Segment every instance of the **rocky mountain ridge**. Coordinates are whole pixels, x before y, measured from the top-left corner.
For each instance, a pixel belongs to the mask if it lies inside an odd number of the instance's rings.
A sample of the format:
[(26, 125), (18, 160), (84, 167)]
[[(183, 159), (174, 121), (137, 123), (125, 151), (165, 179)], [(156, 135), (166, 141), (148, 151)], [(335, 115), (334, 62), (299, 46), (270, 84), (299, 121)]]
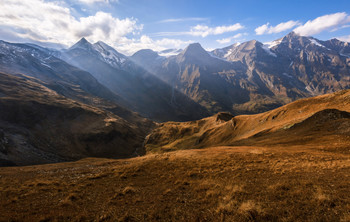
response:
[(350, 84), (350, 69), (349, 44), (335, 39), (324, 41), (311, 37), (300, 36), (292, 32), (284, 37), (268, 43), (262, 43), (255, 40), (244, 42), (240, 44), (236, 43), (227, 47), (207, 52), (197, 43), (190, 45), (178, 55), (160, 59), (154, 55), (153, 63), (149, 58), (146, 64), (141, 62), (145, 57), (134, 56), (140, 65), (153, 72), (157, 76), (208, 109), (212, 113), (226, 111), (236, 114), (258, 113), (269, 110), (301, 98), (325, 94), (349, 88)]

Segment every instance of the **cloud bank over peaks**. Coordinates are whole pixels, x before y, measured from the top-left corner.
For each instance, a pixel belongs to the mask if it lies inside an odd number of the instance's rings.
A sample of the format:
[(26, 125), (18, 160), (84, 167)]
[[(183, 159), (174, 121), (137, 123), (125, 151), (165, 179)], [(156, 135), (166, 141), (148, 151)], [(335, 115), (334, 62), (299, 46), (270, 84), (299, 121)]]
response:
[(257, 35), (270, 34), (279, 33), (284, 31), (289, 30), (298, 25), (300, 25), (301, 24), (297, 21), (289, 20), (291, 21), (281, 23), (275, 26), (270, 26), (270, 24), (268, 23), (265, 24), (256, 28), (255, 31), (255, 32)]
[(77, 0), (80, 2), (84, 4), (88, 4), (89, 5), (99, 3), (103, 3), (108, 4), (113, 3), (117, 3), (120, 1), (118, 0)]
[(331, 32), (336, 31), (343, 28), (350, 27), (350, 17), (347, 13), (343, 12), (339, 12), (337, 13), (324, 15), (308, 21), (302, 25), (299, 21), (289, 20), (291, 21), (281, 23), (275, 26), (272, 26), (268, 23), (267, 23), (256, 28), (255, 31), (256, 35), (272, 34), (278, 33), (289, 30), (294, 28), (294, 32), (300, 35), (305, 36), (309, 36), (318, 34), (325, 31)]
[(170, 23), (181, 22), (196, 21), (204, 21), (208, 20), (208, 18), (196, 17), (190, 17), (186, 18), (176, 18), (166, 19), (156, 22), (159, 23)]
[(348, 36), (343, 36), (337, 37), (335, 38), (341, 41), (348, 42), (350, 43), (350, 35), (346, 35)]
[(245, 28), (239, 23), (237, 23), (232, 25), (226, 26), (209, 27), (205, 25), (197, 25), (191, 28), (190, 32), (189, 33), (190, 35), (197, 36), (205, 37), (209, 35), (217, 35), (229, 32), (233, 32)]
[(314, 35), (320, 33), (324, 31), (332, 31), (336, 30), (345, 26), (350, 23), (350, 17), (347, 13), (343, 12), (339, 12), (339, 13), (330, 14), (318, 17), (316, 19), (307, 21), (305, 24), (298, 27), (294, 29), (294, 33), (295, 32), (300, 35), (307, 36)]
[[(109, 13), (98, 11), (93, 15), (78, 18), (74, 17), (71, 9), (57, 2), (47, 2), (43, 0), (33, 0), (29, 1), (17, 0), (3, 0), (4, 4), (0, 4), (0, 27), (7, 36), (11, 36), (13, 40), (18, 41), (21, 39), (25, 42), (33, 42), (46, 44), (55, 43), (64, 47), (68, 47), (84, 36), (89, 42), (103, 41), (121, 51), (122, 53), (131, 54), (140, 49), (145, 48), (150, 48), (156, 50), (163, 50), (169, 47), (182, 47), (192, 42), (166, 38), (158, 40), (153, 40), (149, 37), (143, 34), (140, 38), (130, 37), (139, 35), (143, 29), (143, 24), (139, 24), (137, 19), (133, 18), (118, 19)], [(90, 3), (103, 2), (111, 2), (111, 0), (107, 1), (101, 0), (83, 0)]]
[(171, 32), (163, 32), (153, 33), (152, 36), (183, 36), (187, 35), (205, 38), (206, 37), (212, 35), (218, 35), (231, 32), (234, 32), (245, 28), (244, 26), (239, 23), (234, 24), (226, 26), (222, 26), (210, 27), (206, 25), (200, 25), (192, 26), (189, 31)]
[(137, 23), (137, 19), (133, 18), (129, 18), (121, 19), (114, 17), (109, 13), (99, 11), (94, 15), (77, 18), (72, 15), (71, 9), (62, 5), (58, 2), (46, 2), (42, 0), (33, 0), (29, 1), (17, 0), (3, 0), (4, 4), (0, 4), (0, 27), (12, 33), (13, 36), (38, 42), (55, 42), (67, 46), (73, 44), (75, 40), (85, 36), (92, 41), (96, 41), (101, 40), (107, 42), (115, 42), (121, 39), (128, 34), (138, 33), (143, 29), (143, 25)]
[(230, 37), (216, 40), (218, 43), (223, 44), (227, 44), (231, 42), (232, 40), (236, 40), (244, 36), (248, 35), (248, 33), (239, 33), (235, 35)]

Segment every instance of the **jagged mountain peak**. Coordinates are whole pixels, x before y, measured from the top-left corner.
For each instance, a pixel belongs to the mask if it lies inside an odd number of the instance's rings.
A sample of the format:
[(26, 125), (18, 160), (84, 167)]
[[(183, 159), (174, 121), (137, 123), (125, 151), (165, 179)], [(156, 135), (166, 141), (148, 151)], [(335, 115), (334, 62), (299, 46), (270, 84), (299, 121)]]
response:
[(185, 62), (185, 61), (193, 63), (201, 63), (205, 61), (207, 61), (212, 58), (206, 50), (198, 43), (193, 43), (189, 45), (177, 56), (178, 63), (179, 62)]
[(350, 45), (349, 44), (349, 42), (343, 41), (336, 38), (333, 38), (327, 41), (330, 42), (334, 44), (338, 44), (339, 45), (340, 44), (346, 46)]
[(85, 49), (90, 49), (92, 48), (92, 44), (88, 41), (84, 38), (86, 37), (82, 37), (79, 41), (69, 48), (69, 50), (76, 49), (76, 48)]
[(185, 48), (201, 48), (202, 50), (202, 47), (200, 43), (196, 42), (197, 43), (191, 43)]
[(240, 47), (249, 47), (247, 46), (251, 47), (254, 47), (263, 45), (263, 43), (257, 40), (253, 39), (254, 40), (247, 41), (242, 43), (237, 46)]
[(292, 31), (285, 36), (286, 37), (291, 38), (296, 37), (300, 37), (300, 35), (293, 31)]
[(202, 46), (198, 43), (192, 43), (188, 45), (181, 54), (184, 55), (204, 55), (202, 54), (208, 55), (208, 54)]
[(68, 57), (83, 56), (91, 56), (95, 57), (113, 67), (116, 68), (120, 69), (123, 64), (128, 60), (126, 56), (120, 53), (111, 46), (101, 41), (95, 42), (97, 43), (92, 44), (89, 42), (84, 38), (80, 40), (75, 44), (67, 50), (68, 56)]
[(260, 47), (263, 46), (263, 43), (260, 42), (256, 40), (252, 40), (244, 42), (238, 46), (240, 48), (246, 50), (252, 50), (257, 47), (260, 46)]
[(78, 42), (84, 43), (88, 43), (88, 42), (85, 37), (82, 37)]
[(314, 38), (310, 36), (306, 36), (298, 35), (300, 34), (293, 32), (295, 31), (292, 31), (281, 39), (283, 43), (284, 42), (301, 42), (299, 43), (305, 42), (307, 43), (311, 40), (309, 39), (314, 39)]

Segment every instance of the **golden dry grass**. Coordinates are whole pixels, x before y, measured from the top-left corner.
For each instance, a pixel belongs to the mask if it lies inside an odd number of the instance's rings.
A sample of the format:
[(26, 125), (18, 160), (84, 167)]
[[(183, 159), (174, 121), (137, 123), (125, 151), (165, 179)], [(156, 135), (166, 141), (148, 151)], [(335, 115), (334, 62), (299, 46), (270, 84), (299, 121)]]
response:
[(22, 167), (0, 168), (0, 212), (0, 221), (113, 221), (348, 221), (350, 211), (350, 197), (348, 193), (350, 189), (350, 167), (349, 154), (325, 151), (303, 146), (285, 147), (234, 147), (225, 146), (196, 150), (187, 150), (161, 154), (154, 154), (136, 158), (123, 160), (89, 159), (68, 163)]
[(172, 122), (160, 124), (147, 140), (146, 147), (151, 154), (141, 157), (119, 160), (97, 159), (85, 159), (75, 162), (35, 166), (0, 168), (0, 221), (292, 221), (350, 221), (350, 114), (342, 111), (350, 111), (350, 90), (337, 93), (299, 101), (266, 113), (249, 116), (240, 116), (232, 118), (226, 114), (221, 114), (201, 120), (183, 123)]
[(281, 146), (330, 144), (338, 143), (346, 147), (348, 146), (350, 139), (350, 90), (344, 90), (339, 92), (306, 99), (302, 99), (273, 110), (264, 113), (253, 115), (244, 115), (228, 118), (228, 114), (222, 113), (201, 120), (182, 123), (173, 122), (169, 122), (161, 124), (149, 135), (146, 141), (145, 145), (147, 153), (155, 153), (186, 149), (201, 148), (223, 145), (237, 146), (239, 145), (260, 146), (283, 145)]

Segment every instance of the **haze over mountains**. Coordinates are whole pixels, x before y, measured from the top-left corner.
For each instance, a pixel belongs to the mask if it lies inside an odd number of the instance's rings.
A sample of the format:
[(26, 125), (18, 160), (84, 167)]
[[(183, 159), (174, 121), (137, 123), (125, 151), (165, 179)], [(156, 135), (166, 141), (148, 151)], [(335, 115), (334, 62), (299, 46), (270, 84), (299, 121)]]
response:
[[(328, 93), (347, 88), (350, 80), (348, 75), (350, 66), (350, 47), (348, 43), (335, 39), (323, 41), (310, 37), (300, 36), (292, 32), (282, 38), (264, 44), (254, 40), (207, 52), (197, 43), (190, 44), (185, 50), (177, 50), (171, 49), (157, 53), (149, 49), (141, 50), (130, 57), (125, 56), (101, 41), (91, 44), (84, 38), (68, 49), (59, 51), (40, 47), (30, 44), (22, 44), (23, 47), (31, 47), (39, 52), (48, 54), (63, 60), (72, 65), (90, 73), (104, 87), (94, 87), (100, 89), (105, 87), (115, 94), (114, 99), (118, 98), (118, 102), (148, 118), (158, 121), (166, 121), (171, 120), (180, 121), (196, 119), (221, 111), (228, 111), (234, 114), (257, 113), (275, 108), (297, 99)], [(9, 66), (11, 70), (24, 71), (29, 70), (33, 72), (36, 68), (23, 65), (20, 70), (17, 65)], [(48, 58), (38, 54), (39, 65), (45, 66)], [(159, 113), (159, 108), (165, 109)]]
[(98, 42), (94, 44), (89, 43), (83, 38), (69, 49), (61, 53), (61, 57), (66, 61), (84, 70), (89, 72), (100, 82), (116, 94), (120, 96), (129, 103), (128, 107), (144, 116), (154, 120), (161, 121), (175, 120), (180, 121), (196, 119), (206, 116), (208, 113), (205, 109), (169, 85), (165, 83), (133, 62), (127, 57), (119, 53), (111, 47), (102, 42)]
[(254, 40), (207, 52), (197, 43), (189, 45), (185, 50), (176, 56), (161, 59), (153, 55), (153, 62), (148, 60), (151, 56), (149, 51), (142, 58), (139, 54), (135, 59), (140, 64), (149, 70), (152, 70), (154, 74), (170, 84), (209, 110), (212, 114), (219, 111), (228, 111), (235, 114), (256, 113), (269, 110), (298, 99), (332, 92), (349, 87), (349, 74), (350, 63), (349, 44), (335, 39), (327, 41), (321, 41), (311, 37), (300, 36), (292, 32), (286, 36), (270, 43), (264, 44)]
[[(323, 41), (310, 37), (300, 36), (292, 32), (283, 38), (264, 44), (254, 40), (207, 52), (199, 43), (191, 44), (183, 50), (174, 49), (158, 52), (147, 49), (141, 50), (129, 57), (122, 54), (101, 41), (92, 44), (83, 38), (68, 49), (59, 50), (46, 48), (31, 44), (17, 44), (0, 41), (0, 66), (2, 86), (0, 100), (3, 105), (1, 124), (2, 133), (0, 143), (2, 151), (0, 158), (6, 164), (27, 164), (53, 162), (77, 159), (86, 156), (100, 156), (127, 157), (143, 153), (144, 138), (155, 126), (154, 121), (193, 121), (224, 111), (234, 115), (259, 113), (273, 109), (298, 99), (329, 93), (349, 88), (350, 84), (350, 44), (336, 39)], [(66, 141), (57, 141), (51, 136), (65, 131), (70, 135)], [(42, 118), (31, 118), (30, 103), (36, 111)], [(86, 118), (95, 123), (91, 129), (85, 125)], [(14, 84), (17, 91), (10, 90), (5, 84)], [(71, 156), (60, 149), (73, 149)], [(63, 115), (66, 124), (57, 123)], [(77, 125), (85, 130), (81, 132), (74, 130)], [(56, 107), (59, 111), (54, 115), (50, 114)], [(66, 118), (64, 112), (72, 113)], [(49, 122), (52, 131), (46, 128)], [(89, 148), (93, 142), (95, 149)]]

